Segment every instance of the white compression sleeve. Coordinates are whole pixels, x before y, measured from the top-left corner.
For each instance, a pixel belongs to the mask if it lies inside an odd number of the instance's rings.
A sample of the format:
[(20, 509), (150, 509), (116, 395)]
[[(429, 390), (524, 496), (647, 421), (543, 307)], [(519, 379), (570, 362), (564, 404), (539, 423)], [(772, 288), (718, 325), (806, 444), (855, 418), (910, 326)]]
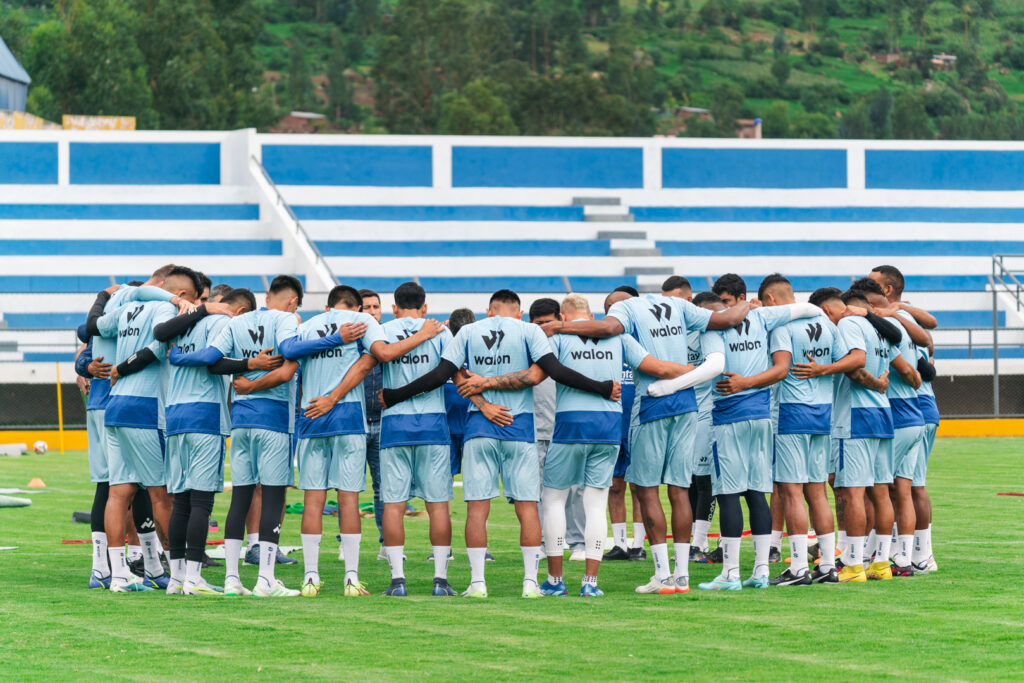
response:
[(603, 556), (603, 549), (607, 536), (607, 524), (605, 514), (609, 489), (605, 488), (599, 489), (588, 486), (583, 489), (583, 504), (585, 516), (585, 554), (587, 560), (601, 560)]
[(544, 517), (542, 525), (545, 538), (545, 552), (547, 556), (561, 556), (564, 551), (564, 539), (567, 525), (565, 510), (565, 506), (570, 490), (566, 489), (556, 489), (544, 486), (541, 495), (543, 501)]
[(806, 302), (800, 302), (787, 305), (790, 315), (790, 320), (813, 317), (824, 313), (819, 307)]
[(725, 356), (721, 353), (710, 353), (701, 365), (689, 372), (672, 379), (663, 379), (653, 383), (648, 389), (648, 395), (656, 397), (664, 396), (684, 390), (715, 378), (724, 371), (725, 363)]

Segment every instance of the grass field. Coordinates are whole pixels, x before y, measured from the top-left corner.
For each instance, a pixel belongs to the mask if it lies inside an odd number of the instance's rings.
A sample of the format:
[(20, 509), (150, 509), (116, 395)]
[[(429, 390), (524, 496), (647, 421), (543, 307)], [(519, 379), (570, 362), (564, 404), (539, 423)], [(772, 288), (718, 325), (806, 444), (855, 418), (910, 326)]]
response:
[[(0, 679), (7, 681), (84, 679), (183, 680), (278, 678), (331, 679), (516, 679), (561, 676), (601, 680), (710, 677), (721, 679), (1011, 679), (1024, 673), (1024, 592), (1021, 587), (1023, 497), (996, 497), (996, 492), (1024, 490), (1022, 439), (940, 439), (932, 456), (929, 486), (935, 506), (934, 547), (940, 573), (882, 583), (743, 591), (739, 593), (639, 596), (632, 590), (652, 573), (649, 563), (608, 563), (600, 573), (604, 599), (552, 598), (529, 602), (518, 597), (522, 571), (516, 525), (510, 506), (495, 502), (490, 525), (491, 547), (498, 561), (488, 564), (488, 601), (431, 598), (426, 519), (407, 519), (410, 597), (404, 600), (379, 597), (389, 580), (386, 563), (377, 561), (373, 519), (365, 519), (361, 574), (374, 596), (347, 600), (338, 594), (343, 572), (332, 536), (326, 535), (320, 570), (327, 584), (321, 598), (281, 600), (172, 598), (162, 594), (118, 595), (85, 589), (90, 568), (89, 545), (61, 545), (61, 539), (88, 539), (88, 525), (71, 523), (72, 511), (90, 509), (91, 495), (84, 452), (0, 459), (0, 487), (24, 487), (31, 477), (41, 477), (47, 485), (28, 508), (0, 510), (0, 545), (18, 545), (19, 550), (0, 552)], [(470, 578), (462, 541), (457, 538), (450, 580), (461, 591)], [(288, 516), (281, 543), (298, 546), (298, 516)], [(298, 588), (302, 564), (277, 569), (279, 578)], [(690, 569), (693, 582), (712, 578), (718, 567), (695, 565)], [(567, 582), (574, 590), (583, 571), (579, 563), (567, 563)], [(229, 496), (220, 496), (213, 516), (223, 524)], [(456, 530), (465, 522), (464, 508), (458, 498), (453, 506)], [(753, 550), (745, 540), (743, 567), (748, 572)], [(243, 582), (254, 583), (256, 567), (243, 568)], [(205, 576), (219, 583), (223, 570), (208, 569)]]

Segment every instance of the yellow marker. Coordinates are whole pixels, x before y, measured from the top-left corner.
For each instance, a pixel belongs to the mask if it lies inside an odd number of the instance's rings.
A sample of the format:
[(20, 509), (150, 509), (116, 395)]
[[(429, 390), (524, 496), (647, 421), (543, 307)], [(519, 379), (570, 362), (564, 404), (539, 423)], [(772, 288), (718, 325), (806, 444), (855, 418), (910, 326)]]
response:
[(65, 452), (63, 424), (63, 419), (62, 402), (59, 366), (59, 362), (55, 363), (56, 367), (57, 393), (58, 417), (59, 439), (60, 451), (63, 456)]

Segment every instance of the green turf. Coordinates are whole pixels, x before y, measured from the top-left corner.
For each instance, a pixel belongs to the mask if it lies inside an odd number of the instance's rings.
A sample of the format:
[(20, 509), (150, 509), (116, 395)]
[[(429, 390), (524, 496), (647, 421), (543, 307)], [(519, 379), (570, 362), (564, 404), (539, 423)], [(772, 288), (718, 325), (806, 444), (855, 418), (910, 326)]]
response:
[[(90, 547), (61, 545), (60, 539), (89, 538), (89, 526), (71, 523), (72, 511), (89, 509), (91, 496), (84, 453), (0, 459), (0, 487), (22, 487), (36, 475), (48, 485), (29, 508), (0, 509), (0, 544), (21, 546), (0, 556), (0, 679), (9, 681), (83, 679), (253, 680), (258, 676), (299, 679), (513, 679), (567, 676), (589, 679), (713, 676), (728, 679), (989, 679), (1018, 677), (1024, 669), (1024, 592), (1021, 587), (1022, 538), (1020, 532), (1024, 498), (995, 496), (1000, 491), (1023, 489), (1021, 439), (938, 440), (928, 482), (935, 505), (934, 544), (939, 574), (880, 583), (677, 596), (639, 596), (632, 590), (652, 573), (649, 563), (607, 563), (600, 576), (606, 598), (586, 601), (573, 597), (526, 601), (518, 597), (522, 567), (511, 507), (496, 501), (489, 529), (496, 562), (488, 564), (489, 600), (440, 599), (429, 596), (432, 567), (427, 561), (426, 519), (407, 519), (410, 599), (386, 599), (377, 595), (389, 582), (385, 563), (377, 561), (373, 520), (365, 519), (361, 574), (374, 596), (347, 600), (338, 593), (343, 574), (332, 534), (324, 544), (321, 571), (327, 585), (321, 598), (284, 600), (172, 598), (158, 593), (119, 595), (86, 590)], [(462, 590), (469, 579), (462, 541), (456, 540), (456, 558), (449, 572), (453, 585)], [(288, 516), (283, 543), (298, 545), (298, 516)], [(297, 588), (302, 565), (279, 568), (278, 577)], [(566, 562), (568, 584), (575, 591), (583, 568)], [(693, 566), (694, 581), (710, 579), (716, 567)], [(228, 495), (222, 495), (213, 515), (223, 523)], [(465, 522), (464, 506), (453, 504), (456, 530)], [(256, 568), (244, 567), (242, 580), (252, 585)], [(744, 542), (743, 568), (749, 571), (750, 542)], [(221, 579), (220, 571), (207, 569), (207, 578)]]

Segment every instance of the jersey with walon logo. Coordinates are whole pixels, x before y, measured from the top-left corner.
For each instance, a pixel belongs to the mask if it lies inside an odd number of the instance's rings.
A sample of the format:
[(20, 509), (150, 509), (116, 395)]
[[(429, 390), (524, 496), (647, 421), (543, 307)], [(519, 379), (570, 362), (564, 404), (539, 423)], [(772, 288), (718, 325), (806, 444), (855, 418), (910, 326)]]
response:
[[(552, 345), (539, 326), (513, 318), (494, 316), (463, 326), (443, 353), (443, 358), (459, 368), (465, 367), (470, 371), (485, 377), (492, 377), (527, 369), (540, 358), (553, 352)], [(520, 390), (487, 390), (483, 392), (484, 399), (491, 403), (508, 407), (513, 417), (513, 423), (506, 427), (497, 426), (487, 420), (474, 406), (470, 406), (464, 438), (485, 437), (503, 440), (533, 442), (535, 438), (533, 411), (533, 394), (532, 387)]]
[[(777, 429), (779, 434), (829, 434), (831, 430), (831, 420), (833, 393), (833, 376), (825, 376), (801, 379), (794, 375), (791, 369), (780, 383), (773, 385), (778, 403)], [(810, 359), (819, 364), (827, 364), (840, 360), (848, 354), (846, 346), (835, 325), (824, 314), (810, 318), (794, 320), (775, 329), (770, 336), (769, 355), (779, 351), (786, 351), (792, 354), (791, 365), (806, 363)]]
[[(444, 396), (444, 385), (433, 390), (420, 394), (386, 409), (382, 412), (380, 443), (380, 448), (430, 444), (450, 444), (450, 438)], [(441, 333), (383, 366), (383, 384), (385, 388), (397, 388), (407, 385), (439, 365), (444, 351), (453, 340), (449, 329), (443, 328)], [(390, 321), (381, 326), (387, 341), (392, 344), (415, 335), (423, 326), (425, 319), (405, 317)]]
[[(923, 426), (925, 422), (919, 403), (917, 390), (906, 382), (900, 374), (894, 370), (890, 373), (889, 382), (886, 394), (889, 400), (891, 409), (894, 429), (917, 426)], [(918, 354), (915, 345), (908, 334), (901, 326), (902, 338), (894, 353), (898, 353), (912, 368), (917, 368)], [(900, 310), (896, 313), (909, 320), (913, 320), (909, 313)]]
[[(704, 356), (701, 339), (704, 334), (711, 334), (715, 332), (695, 332), (689, 332), (687, 339), (688, 353), (688, 364), (698, 368), (704, 361)], [(698, 412), (702, 415), (710, 415), (713, 405), (712, 388), (713, 382), (709, 381), (697, 385), (693, 388), (698, 408)]]
[[(687, 338), (689, 332), (706, 330), (712, 312), (684, 300), (657, 295), (649, 295), (645, 297), (634, 297), (617, 302), (610, 309), (607, 315), (616, 319), (622, 324), (625, 333), (634, 338), (645, 351), (659, 359), (684, 365), (688, 363), (688, 351)], [(696, 396), (692, 388), (662, 397), (647, 396), (648, 387), (659, 378), (637, 371), (634, 377), (639, 398), (638, 421), (644, 423), (697, 410)]]
[[(558, 384), (556, 396), (555, 421), (552, 441), (556, 443), (595, 443), (620, 445), (622, 437), (622, 404), (618, 401), (612, 401), (595, 394)], [(623, 365), (636, 369), (649, 354), (631, 336), (623, 335), (602, 339), (573, 335), (557, 335), (551, 339), (559, 361), (564, 365), (596, 381), (616, 381), (621, 376)]]
[[(234, 317), (221, 331), (211, 345), (219, 350), (225, 357), (243, 359), (256, 357), (263, 349), (270, 348), (272, 355), (280, 355), (280, 343), (296, 335), (298, 324), (295, 314), (271, 309), (260, 309)], [(267, 390), (246, 395), (234, 395), (231, 410), (232, 429), (252, 428), (289, 433), (294, 430), (294, 379)], [(254, 380), (266, 375), (267, 371), (251, 370), (244, 373), (245, 379)]]
[[(166, 396), (166, 434), (199, 433), (228, 436), (230, 432), (230, 418), (227, 408), (227, 400), (230, 383), (230, 376), (211, 374), (207, 367), (168, 365), (168, 376)], [(204, 316), (172, 342), (184, 353), (191, 353), (206, 348), (230, 322), (229, 316), (217, 314)]]
[[(893, 438), (892, 416), (886, 395), (863, 386), (842, 374), (834, 376), (832, 436), (836, 438)], [(837, 328), (848, 351), (859, 349), (865, 352), (866, 362), (865, 371), (875, 377), (879, 377), (888, 370), (893, 348), (864, 317), (853, 315), (840, 319)]]
[[(297, 335), (300, 340), (307, 341), (321, 339), (336, 333), (342, 325), (364, 323), (367, 327), (364, 336), (356, 341), (318, 351), (301, 359), (303, 408), (307, 408), (312, 399), (330, 394), (342, 381), (349, 370), (363, 354), (368, 354), (370, 346), (376, 342), (385, 340), (383, 330), (373, 317), (365, 313), (338, 309), (332, 309), (318, 315), (299, 326)], [(305, 438), (366, 433), (364, 393), (360, 384), (343, 397), (328, 414), (311, 420), (300, 413), (298, 421), (298, 437)]]
[[(762, 373), (771, 366), (769, 351), (769, 333), (792, 320), (789, 306), (755, 308), (735, 327), (702, 336), (702, 348), (705, 356), (714, 353), (723, 353), (725, 357), (725, 371), (748, 377)], [(717, 425), (749, 420), (771, 418), (771, 392), (767, 389), (749, 389), (725, 397), (712, 386), (714, 402), (712, 412), (713, 423)]]

